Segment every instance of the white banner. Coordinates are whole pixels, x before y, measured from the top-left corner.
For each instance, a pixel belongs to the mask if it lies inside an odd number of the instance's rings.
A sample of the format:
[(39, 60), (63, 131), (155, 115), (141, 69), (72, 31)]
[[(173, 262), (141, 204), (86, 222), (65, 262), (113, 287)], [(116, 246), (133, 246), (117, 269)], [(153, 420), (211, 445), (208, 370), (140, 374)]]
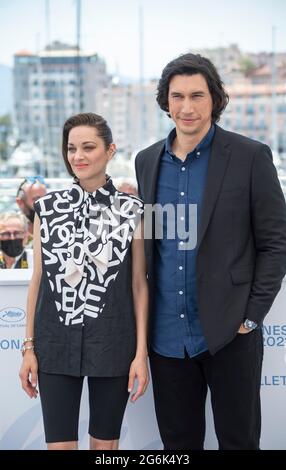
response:
[[(26, 314), (25, 310), (28, 284), (31, 274), (30, 270), (0, 270), (0, 369), (2, 380), (0, 392), (0, 449), (4, 450), (13, 449), (46, 449), (39, 398), (31, 400), (21, 388), (18, 374), (21, 362), (20, 348), (25, 332)], [(265, 322), (264, 331), (265, 351), (262, 378), (262, 432), (261, 449), (286, 449), (285, 425), (286, 419), (286, 363), (285, 358), (286, 318), (284, 312), (286, 304), (286, 283), (284, 282), (281, 290)], [(154, 450), (163, 448), (156, 423), (151, 385), (146, 394), (134, 404), (128, 403), (121, 432), (120, 449)], [(88, 420), (87, 387), (84, 387), (80, 416), (79, 435), (79, 449), (88, 449)], [(217, 449), (217, 442), (215, 436), (209, 401), (207, 405), (207, 424), (206, 449)]]

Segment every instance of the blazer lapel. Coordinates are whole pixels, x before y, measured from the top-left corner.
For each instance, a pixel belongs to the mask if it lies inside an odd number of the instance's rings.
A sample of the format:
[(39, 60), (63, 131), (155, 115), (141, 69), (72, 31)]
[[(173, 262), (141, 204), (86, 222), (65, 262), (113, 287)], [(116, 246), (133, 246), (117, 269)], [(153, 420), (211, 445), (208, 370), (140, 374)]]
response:
[(198, 250), (208, 226), (213, 211), (215, 207), (216, 203), (227, 167), (229, 161), (230, 151), (229, 144), (225, 138), (224, 132), (221, 128), (217, 127), (213, 142), (209, 164), (204, 195), (202, 209), (201, 221), (198, 230), (198, 237), (197, 248)]
[[(160, 162), (162, 153), (164, 149), (165, 140), (160, 142), (154, 147), (146, 154), (146, 166), (144, 172), (143, 184), (145, 189), (144, 196), (144, 203), (150, 205), (155, 204), (156, 200), (156, 191)], [(152, 229), (152, 238), (145, 238), (145, 251), (147, 258), (148, 272), (148, 276), (152, 275), (151, 272), (153, 269), (153, 261), (152, 261), (154, 245), (155, 219), (153, 210), (151, 214), (151, 219), (146, 218), (146, 211), (145, 214), (145, 224), (147, 220), (147, 222), (151, 224), (151, 227), (147, 226), (149, 235)]]
[(145, 203), (154, 204), (156, 201), (156, 192), (158, 175), (161, 156), (164, 149), (165, 143), (165, 139), (164, 141), (159, 142), (157, 147), (155, 151), (150, 152), (149, 159), (148, 173), (146, 176), (147, 181), (146, 182), (145, 187), (148, 188), (146, 192), (146, 196)]

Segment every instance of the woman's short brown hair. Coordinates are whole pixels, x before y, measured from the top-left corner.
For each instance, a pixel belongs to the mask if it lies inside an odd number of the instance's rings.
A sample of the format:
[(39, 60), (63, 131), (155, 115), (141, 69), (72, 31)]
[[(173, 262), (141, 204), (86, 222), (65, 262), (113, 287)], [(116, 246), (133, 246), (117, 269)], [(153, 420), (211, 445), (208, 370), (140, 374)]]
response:
[(68, 155), (68, 139), (70, 130), (74, 128), (80, 126), (87, 126), (95, 128), (97, 132), (98, 137), (102, 139), (105, 145), (106, 151), (110, 145), (113, 141), (112, 133), (106, 121), (102, 116), (92, 113), (81, 113), (68, 118), (65, 122), (63, 127), (62, 144), (62, 153), (65, 164), (68, 172), (71, 176), (75, 176), (69, 163), (67, 153)]

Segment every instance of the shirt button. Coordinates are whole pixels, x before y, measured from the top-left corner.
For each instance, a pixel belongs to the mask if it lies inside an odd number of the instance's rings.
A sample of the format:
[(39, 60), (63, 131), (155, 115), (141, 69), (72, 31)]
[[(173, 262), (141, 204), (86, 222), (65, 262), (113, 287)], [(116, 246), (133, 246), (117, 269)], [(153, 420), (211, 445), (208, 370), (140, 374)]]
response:
[(200, 156), (200, 152), (198, 150), (197, 155), (198, 156)]
[(179, 270), (183, 270), (183, 266), (179, 266)]
[(181, 192), (180, 195), (183, 196), (186, 194), (183, 192)]
[(86, 324), (82, 323), (82, 327), (86, 326), (84, 325)]
[(180, 317), (183, 318), (184, 318), (184, 314), (181, 314)]
[(180, 295), (183, 295), (183, 291), (181, 289), (179, 292)]
[(181, 169), (181, 171), (185, 171), (185, 167), (183, 166)]
[(181, 241), (178, 243), (182, 246), (185, 244), (183, 243), (185, 242)]
[(183, 217), (184, 216), (180, 217), (180, 220), (184, 221), (186, 219)]

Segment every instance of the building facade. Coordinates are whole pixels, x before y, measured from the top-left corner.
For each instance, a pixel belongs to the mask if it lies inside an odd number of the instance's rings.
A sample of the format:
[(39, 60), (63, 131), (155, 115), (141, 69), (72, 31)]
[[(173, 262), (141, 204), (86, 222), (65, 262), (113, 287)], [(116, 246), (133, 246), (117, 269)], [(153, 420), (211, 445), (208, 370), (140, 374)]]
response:
[(64, 166), (59, 158), (62, 126), (65, 120), (70, 116), (79, 112), (88, 111), (95, 112), (97, 107), (96, 100), (98, 90), (107, 86), (108, 78), (105, 63), (97, 54), (87, 55), (78, 50), (60, 43), (55, 43), (36, 55), (24, 51), (17, 53), (14, 57), (14, 117), (19, 141), (32, 141), (44, 151), (46, 176), (53, 177), (65, 174)]

